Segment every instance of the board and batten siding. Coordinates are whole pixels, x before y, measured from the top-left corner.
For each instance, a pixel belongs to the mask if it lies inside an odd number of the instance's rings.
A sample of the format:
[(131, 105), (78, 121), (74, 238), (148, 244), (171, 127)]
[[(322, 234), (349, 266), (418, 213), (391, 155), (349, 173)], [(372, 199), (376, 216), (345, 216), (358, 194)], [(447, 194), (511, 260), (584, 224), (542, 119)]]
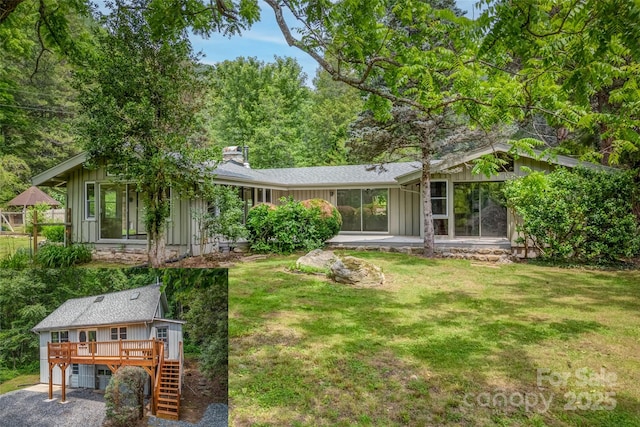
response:
[(149, 339), (156, 338), (156, 328), (167, 328), (167, 346), (168, 352), (165, 356), (165, 358), (176, 360), (180, 359), (180, 353), (179, 348), (180, 344), (183, 340), (182, 329), (182, 324), (178, 322), (173, 322), (161, 319), (157, 319), (152, 325)]
[[(99, 229), (99, 193), (98, 188), (99, 184), (111, 182), (111, 177), (107, 177), (105, 168), (89, 169), (80, 168), (69, 172), (67, 184), (67, 207), (71, 209), (72, 233), (72, 241), (80, 243), (93, 244), (97, 247), (102, 246), (109, 247), (120, 245), (145, 249), (147, 240), (128, 239), (111, 239), (104, 242), (100, 242)], [(172, 192), (171, 196), (172, 200), (171, 215), (167, 222), (166, 232), (167, 238), (167, 245), (169, 249), (177, 249), (181, 255), (190, 249), (192, 230), (192, 224), (190, 218), (190, 201), (180, 198), (178, 194)], [(96, 186), (96, 219), (85, 219), (85, 186), (86, 182), (94, 182)]]

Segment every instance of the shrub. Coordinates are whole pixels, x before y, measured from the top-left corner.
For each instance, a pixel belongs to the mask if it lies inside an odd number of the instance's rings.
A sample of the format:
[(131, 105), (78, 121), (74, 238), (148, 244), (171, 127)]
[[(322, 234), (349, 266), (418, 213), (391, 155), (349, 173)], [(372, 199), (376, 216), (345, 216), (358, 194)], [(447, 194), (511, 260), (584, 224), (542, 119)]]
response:
[(31, 261), (31, 250), (26, 248), (19, 248), (12, 254), (6, 256), (0, 260), (0, 268), (7, 269), (19, 269), (26, 268), (30, 265)]
[(145, 370), (139, 367), (126, 366), (119, 369), (112, 377), (105, 391), (106, 416), (104, 425), (108, 427), (125, 427), (137, 424), (137, 420), (142, 419), (144, 415), (144, 385), (147, 379), (147, 374)]
[(67, 247), (56, 244), (47, 243), (40, 248), (36, 255), (36, 262), (45, 267), (50, 268), (69, 267), (74, 265), (86, 263), (91, 261), (92, 257), (91, 249), (83, 245), (72, 245)]
[(248, 215), (247, 224), (251, 249), (257, 252), (272, 252), (285, 254), (300, 250), (312, 250), (323, 246), (324, 242), (338, 233), (342, 222), (340, 214), (333, 206), (324, 200), (314, 199), (303, 202), (296, 201), (291, 198), (281, 198), (281, 206), (265, 205), (259, 205), (251, 209)]
[(631, 173), (598, 171), (577, 168), (572, 171), (559, 169), (548, 175), (536, 171), (525, 177), (508, 182), (505, 187), (508, 205), (522, 220), (518, 228), (523, 240), (528, 238), (539, 251), (542, 257), (565, 260), (572, 259), (585, 262), (609, 262), (636, 255), (640, 247), (640, 237), (637, 221), (633, 212), (633, 202), (636, 191)]
[(30, 234), (33, 232), (33, 214), (35, 210), (37, 213), (37, 220), (40, 224), (45, 221), (45, 214), (51, 209), (49, 205), (42, 203), (36, 205), (28, 208), (26, 212), (25, 219), (25, 233)]
[(60, 243), (64, 242), (65, 230), (65, 225), (55, 225), (53, 226), (43, 226), (41, 231), (42, 235), (46, 238), (48, 242)]

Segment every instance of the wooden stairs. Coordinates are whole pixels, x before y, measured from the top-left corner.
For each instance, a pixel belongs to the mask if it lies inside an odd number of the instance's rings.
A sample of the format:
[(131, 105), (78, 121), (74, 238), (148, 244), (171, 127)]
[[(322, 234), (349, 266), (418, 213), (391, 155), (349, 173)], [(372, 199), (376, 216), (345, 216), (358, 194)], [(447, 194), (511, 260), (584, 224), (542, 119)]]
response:
[(156, 415), (161, 418), (175, 420), (179, 420), (181, 382), (180, 373), (180, 362), (177, 360), (164, 360), (161, 367), (160, 380), (158, 385), (157, 404), (157, 411)]

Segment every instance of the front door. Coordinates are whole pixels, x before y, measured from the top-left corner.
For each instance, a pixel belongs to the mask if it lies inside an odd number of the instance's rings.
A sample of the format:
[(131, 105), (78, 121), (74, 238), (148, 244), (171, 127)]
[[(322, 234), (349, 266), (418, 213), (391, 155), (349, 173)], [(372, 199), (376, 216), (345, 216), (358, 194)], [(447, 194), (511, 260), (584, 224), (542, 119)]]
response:
[(159, 341), (163, 341), (164, 345), (164, 357), (167, 358), (169, 357), (169, 355), (168, 328), (166, 327), (160, 327), (156, 328), (156, 337)]
[(96, 346), (97, 330), (81, 330), (79, 333), (79, 338), (78, 355), (91, 355), (96, 353)]

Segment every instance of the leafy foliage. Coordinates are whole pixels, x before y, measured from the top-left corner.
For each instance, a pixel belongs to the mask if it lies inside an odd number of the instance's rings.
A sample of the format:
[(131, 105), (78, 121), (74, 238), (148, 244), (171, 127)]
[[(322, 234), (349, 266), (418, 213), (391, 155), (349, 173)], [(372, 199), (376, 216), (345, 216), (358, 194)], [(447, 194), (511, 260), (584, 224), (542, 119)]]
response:
[(138, 420), (143, 418), (144, 412), (144, 387), (148, 377), (147, 373), (143, 368), (131, 366), (123, 366), (113, 375), (105, 391), (106, 415), (105, 426), (110, 427), (124, 427), (135, 425)]
[[(36, 216), (37, 223), (42, 223), (46, 213), (51, 207), (45, 203), (39, 203), (34, 206), (29, 207), (26, 212), (25, 219), (25, 232), (30, 234), (33, 232), (34, 212)], [(38, 229), (39, 234), (42, 230)]]
[(614, 0), (544, 1), (515, 0), (509, 2), (487, 1), (488, 7), (478, 21), (482, 27), (483, 38), (478, 57), (495, 67), (496, 72), (511, 73), (521, 86), (523, 104), (529, 109), (524, 120), (531, 124), (539, 113), (558, 131), (560, 143), (570, 137), (569, 131), (575, 131), (572, 137), (588, 147), (594, 157), (606, 164), (619, 162), (624, 156), (638, 151), (640, 146), (639, 117), (637, 106), (640, 72), (638, 65), (640, 54), (637, 41), (640, 37), (640, 6), (639, 2)]
[(323, 200), (314, 200), (302, 202), (296, 201), (291, 198), (282, 198), (279, 206), (265, 204), (259, 205), (251, 209), (247, 218), (247, 227), (251, 249), (257, 252), (271, 252), (285, 254), (300, 250), (310, 250), (322, 247), (327, 240), (339, 232), (342, 221), (340, 214), (337, 209)]
[(157, 35), (149, 23), (149, 1), (137, 0), (132, 5), (116, 2), (110, 15), (103, 17), (104, 30), (96, 35), (100, 49), (91, 59), (89, 66), (78, 73), (76, 82), (80, 92), (80, 102), (85, 110), (84, 119), (81, 127), (84, 144), (94, 165), (105, 165), (123, 181), (135, 183), (145, 209), (144, 220), (149, 242), (149, 260), (155, 266), (162, 264), (165, 257), (165, 225), (170, 212), (170, 191), (187, 199), (207, 176), (202, 166), (204, 142), (200, 118), (201, 96), (205, 91), (186, 32), (171, 32)]
[(46, 238), (48, 242), (56, 243), (60, 243), (64, 242), (65, 230), (65, 225), (54, 225), (52, 226), (43, 226), (41, 231), (42, 235)]
[(163, 280), (168, 299), (172, 302), (174, 315), (187, 321), (185, 325), (185, 349), (198, 348), (201, 365), (201, 370), (211, 378), (222, 375), (226, 376), (228, 361), (228, 269), (199, 269), (165, 269)]
[(199, 236), (202, 246), (210, 237), (217, 241), (221, 238), (233, 244), (246, 235), (246, 230), (242, 223), (244, 212), (244, 205), (238, 194), (236, 189), (232, 187), (219, 185), (213, 185), (204, 197), (208, 205), (208, 209), (194, 214), (194, 218), (198, 224), (199, 232)]
[(518, 229), (523, 239), (531, 242), (544, 258), (573, 259), (586, 262), (610, 262), (637, 255), (640, 248), (640, 234), (637, 220), (632, 211), (633, 203), (637, 196), (637, 191), (630, 173), (602, 171), (595, 171), (583, 168), (573, 170), (559, 169), (548, 175), (540, 172), (534, 172), (525, 177), (507, 182), (505, 189), (508, 205), (522, 220)]
[(67, 246), (63, 246), (53, 243), (46, 243), (37, 251), (35, 261), (42, 266), (46, 268), (63, 268), (90, 262), (92, 258), (92, 252), (90, 248), (84, 245), (78, 244)]

